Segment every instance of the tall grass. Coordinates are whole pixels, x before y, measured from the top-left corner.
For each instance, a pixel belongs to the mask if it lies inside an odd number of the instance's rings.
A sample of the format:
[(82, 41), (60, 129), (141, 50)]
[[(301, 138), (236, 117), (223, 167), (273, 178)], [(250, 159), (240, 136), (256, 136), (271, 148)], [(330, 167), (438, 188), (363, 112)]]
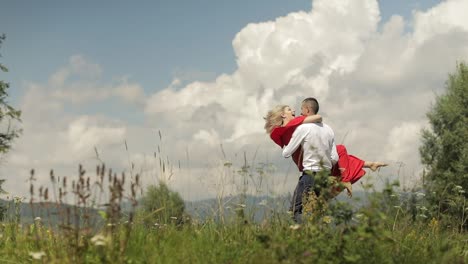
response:
[(39, 222), (28, 228), (24, 227), (15, 231), (16, 241), (10, 239), (13, 234), (4, 226), (0, 250), (2, 263), (26, 263), (36, 257), (38, 262), (49, 263), (219, 263), (464, 263), (467, 259), (466, 234), (442, 231), (437, 221), (411, 223), (411, 219), (401, 218), (395, 230), (390, 229), (393, 219), (370, 205), (356, 212), (348, 223), (338, 221), (338, 211), (331, 215), (331, 221), (318, 220), (306, 223), (299, 227), (290, 224), (287, 220), (266, 222), (259, 224), (239, 222), (224, 224), (212, 221), (182, 225), (146, 226), (140, 223), (135, 218), (128, 233), (128, 225), (121, 223), (116, 225), (111, 233), (104, 228), (92, 234), (81, 234), (77, 244), (66, 242), (70, 239), (70, 233), (52, 230), (43, 226)]
[[(282, 206), (274, 206), (268, 198), (258, 204), (248, 204), (249, 190), (256, 190), (261, 196), (268, 178), (272, 172), (269, 164), (255, 164), (254, 157), (250, 163), (244, 153), (242, 164), (238, 166), (226, 161), (222, 164), (226, 179), (235, 176), (241, 180), (237, 187), (238, 199), (225, 198), (223, 188), (219, 193), (211, 215), (202, 219), (192, 215), (190, 221), (174, 221), (166, 223), (148, 223), (147, 218), (155, 213), (165, 213), (164, 207), (150, 212), (141, 212), (138, 206), (139, 193), (143, 192), (139, 175), (131, 171), (129, 180), (125, 174), (117, 174), (103, 164), (96, 167), (96, 175), (91, 178), (81, 165), (75, 178), (57, 177), (52, 170), (50, 174), (50, 186), (36, 188), (33, 170), (30, 179), (30, 205), (34, 220), (26, 223), (20, 219), (19, 207), (21, 200), (17, 199), (11, 204), (7, 218), (0, 225), (0, 263), (215, 263), (468, 263), (468, 237), (464, 229), (450, 228), (461, 224), (450, 222), (427, 212), (423, 193), (417, 190), (405, 193), (397, 192), (397, 183), (390, 183), (381, 191), (374, 190), (372, 185), (366, 185), (367, 202), (360, 207), (341, 201), (325, 201), (318, 197), (304, 207), (309, 208), (305, 223), (297, 226)], [(161, 157), (159, 171), (167, 179), (172, 176), (171, 168)], [(265, 209), (260, 221), (254, 217), (261, 207)], [(280, 203), (290, 201), (276, 199)]]

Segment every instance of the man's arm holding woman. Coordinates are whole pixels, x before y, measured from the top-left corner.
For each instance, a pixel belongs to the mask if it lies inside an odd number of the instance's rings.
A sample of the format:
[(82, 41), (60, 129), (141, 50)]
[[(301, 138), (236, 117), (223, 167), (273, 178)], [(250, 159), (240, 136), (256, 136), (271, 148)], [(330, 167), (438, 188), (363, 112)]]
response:
[(307, 135), (309, 131), (305, 126), (299, 126), (294, 132), (288, 145), (284, 146), (282, 154), (283, 154), (283, 157), (287, 158), (291, 156), (301, 145)]

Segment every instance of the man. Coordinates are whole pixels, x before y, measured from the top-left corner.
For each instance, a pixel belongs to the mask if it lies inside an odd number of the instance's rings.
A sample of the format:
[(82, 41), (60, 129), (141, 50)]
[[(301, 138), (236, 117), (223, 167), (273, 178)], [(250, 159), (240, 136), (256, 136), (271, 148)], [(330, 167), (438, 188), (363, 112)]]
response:
[[(303, 207), (302, 200), (304, 195), (308, 195), (314, 185), (315, 177), (319, 172), (325, 173), (329, 175), (333, 166), (338, 160), (338, 155), (335, 143), (333, 130), (327, 125), (323, 123), (307, 123), (301, 125), (295, 130), (289, 143), (283, 150), (283, 156), (288, 159), (301, 145), (303, 150), (303, 158), (302, 162), (303, 168), (303, 172), (295, 189), (291, 206), (294, 216), (294, 220), (300, 224), (302, 221), (302, 211)], [(300, 114), (307, 115), (311, 112), (316, 113), (319, 108), (318, 101), (314, 98), (308, 98), (303, 101)]]

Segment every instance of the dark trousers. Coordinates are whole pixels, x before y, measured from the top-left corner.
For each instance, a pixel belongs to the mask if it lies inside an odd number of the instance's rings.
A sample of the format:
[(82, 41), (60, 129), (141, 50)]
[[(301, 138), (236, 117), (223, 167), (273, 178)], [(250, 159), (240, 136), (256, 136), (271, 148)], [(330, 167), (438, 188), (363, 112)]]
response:
[(302, 222), (303, 199), (303, 198), (308, 196), (308, 195), (313, 189), (316, 172), (308, 172), (303, 172), (302, 176), (300, 176), (299, 180), (294, 192), (291, 203), (290, 211), (294, 212), (293, 213), (293, 218), (295, 222), (300, 223)]

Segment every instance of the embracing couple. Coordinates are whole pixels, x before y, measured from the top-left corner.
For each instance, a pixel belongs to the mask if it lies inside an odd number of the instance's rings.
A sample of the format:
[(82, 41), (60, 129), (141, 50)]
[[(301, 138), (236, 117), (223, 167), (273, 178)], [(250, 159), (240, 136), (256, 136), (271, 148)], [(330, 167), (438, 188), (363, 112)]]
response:
[[(296, 187), (293, 196), (290, 209), (293, 213), (295, 222), (301, 222), (304, 196), (313, 191), (318, 197), (321, 191), (317, 177), (319, 175), (330, 175), (335, 177), (347, 189), (349, 196), (353, 195), (351, 185), (365, 175), (363, 168), (369, 168), (373, 171), (387, 165), (386, 163), (365, 161), (348, 154), (345, 145), (335, 145), (334, 132), (330, 127), (322, 122), (322, 117), (318, 115), (319, 105), (318, 101), (314, 98), (307, 98), (302, 101), (301, 110), (301, 116), (295, 117), (295, 111), (286, 105), (280, 105), (269, 111), (265, 119), (265, 128), (271, 139), (283, 149), (283, 156), (286, 158), (291, 157), (302, 174)], [(333, 186), (332, 194), (335, 196), (342, 190)]]

